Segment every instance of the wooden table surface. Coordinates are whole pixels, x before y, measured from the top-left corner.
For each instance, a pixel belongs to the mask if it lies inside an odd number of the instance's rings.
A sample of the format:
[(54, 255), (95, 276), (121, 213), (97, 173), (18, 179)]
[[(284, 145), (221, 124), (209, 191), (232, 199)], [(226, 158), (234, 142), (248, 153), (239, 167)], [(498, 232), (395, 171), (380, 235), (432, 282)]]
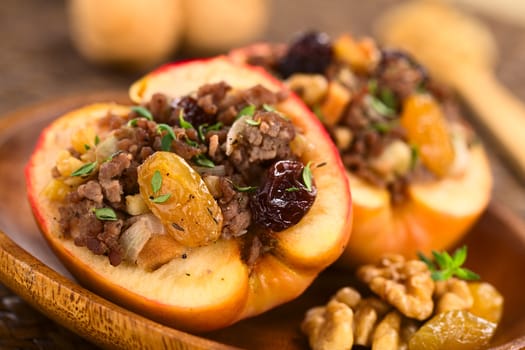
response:
[[(74, 94), (106, 90), (126, 90), (131, 83), (145, 72), (120, 72), (91, 65), (82, 59), (74, 49), (68, 37), (65, 4), (63, 0), (1, 0), (0, 8), (0, 115), (37, 103)], [(271, 20), (266, 33), (261, 39), (276, 41), (288, 41), (294, 32), (306, 29), (319, 29), (334, 35), (347, 31), (360, 35), (371, 35), (373, 19), (386, 8), (396, 4), (399, 0), (348, 1), (327, 0), (322, 2), (311, 0), (280, 1), (274, 0), (271, 4)], [(521, 27), (493, 18), (482, 17), (486, 24), (493, 30), (500, 51), (499, 60), (496, 70), (498, 77), (525, 103), (525, 24)], [(515, 176), (489, 138), (484, 139), (490, 154), (495, 180), (494, 199), (503, 203), (525, 220), (525, 180)]]

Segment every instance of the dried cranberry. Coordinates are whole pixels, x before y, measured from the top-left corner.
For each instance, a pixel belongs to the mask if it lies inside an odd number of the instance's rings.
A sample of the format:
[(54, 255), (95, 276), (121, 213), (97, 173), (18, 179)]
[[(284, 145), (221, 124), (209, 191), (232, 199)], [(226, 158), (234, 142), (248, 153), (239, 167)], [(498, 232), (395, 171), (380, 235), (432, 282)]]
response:
[(297, 72), (306, 73), (324, 73), (326, 69), (331, 62), (333, 56), (331, 43), (328, 34), (316, 32), (308, 32), (301, 36), (291, 44), (286, 54), (279, 60), (277, 69), (284, 79)]
[(303, 173), (304, 165), (297, 161), (283, 160), (275, 163), (269, 168), (266, 178), (253, 196), (250, 202), (253, 218), (255, 223), (276, 232), (281, 231), (298, 223), (301, 219), (308, 211), (314, 202), (317, 192), (313, 179), (310, 192), (303, 181)]
[(194, 98), (189, 96), (185, 96), (173, 102), (174, 112), (172, 119), (179, 126), (179, 114), (181, 109), (185, 110), (184, 111), (184, 119), (191, 124), (196, 128), (200, 125), (204, 124), (208, 124), (210, 125), (216, 123), (216, 115), (212, 114), (208, 114), (197, 104), (197, 100)]

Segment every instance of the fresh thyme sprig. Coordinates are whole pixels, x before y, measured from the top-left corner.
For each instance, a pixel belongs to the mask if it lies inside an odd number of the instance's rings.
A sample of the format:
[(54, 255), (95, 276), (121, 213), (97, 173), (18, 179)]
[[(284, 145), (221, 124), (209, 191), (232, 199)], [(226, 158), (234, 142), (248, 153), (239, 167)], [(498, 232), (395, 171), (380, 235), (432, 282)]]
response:
[(432, 279), (436, 281), (441, 281), (449, 279), (454, 276), (466, 280), (476, 280), (480, 279), (480, 276), (467, 268), (461, 267), (466, 260), (467, 254), (467, 247), (466, 245), (456, 250), (452, 256), (445, 251), (443, 252), (432, 251), (433, 260), (422, 253), (418, 251), (418, 256), (428, 267), (431, 272)]

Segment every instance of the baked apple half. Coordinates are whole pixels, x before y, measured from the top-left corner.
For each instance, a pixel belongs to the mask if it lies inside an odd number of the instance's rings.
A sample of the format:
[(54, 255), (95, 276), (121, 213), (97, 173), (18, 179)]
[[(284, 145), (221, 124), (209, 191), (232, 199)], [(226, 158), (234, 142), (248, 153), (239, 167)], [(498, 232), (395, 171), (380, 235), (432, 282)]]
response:
[(341, 260), (344, 264), (373, 263), (386, 253), (400, 253), (412, 259), (418, 250), (427, 254), (432, 250), (443, 250), (457, 242), (468, 230), (486, 207), (490, 198), (492, 179), (488, 162), (482, 146), (469, 126), (462, 120), (460, 110), (451, 93), (430, 77), (424, 67), (402, 51), (380, 48), (370, 37), (358, 40), (347, 34), (333, 40), (323, 33), (309, 32), (299, 36), (289, 45), (261, 43), (232, 51), (229, 56), (233, 61), (261, 66), (279, 78), (315, 112), (336, 143), (348, 174), (353, 200), (354, 216), (353, 231), (348, 247)]
[(144, 77), (131, 87), (132, 107), (110, 104), (97, 104), (84, 107), (60, 117), (44, 130), (26, 169), (29, 198), (36, 219), (47, 241), (64, 264), (80, 282), (109, 299), (150, 318), (186, 331), (199, 332), (225, 327), (241, 319), (259, 314), (300, 295), (318, 274), (341, 255), (349, 239), (351, 220), (351, 200), (347, 180), (337, 150), (315, 116), (295, 96), (287, 94), (282, 84), (259, 69), (233, 64), (225, 58), (171, 64)]

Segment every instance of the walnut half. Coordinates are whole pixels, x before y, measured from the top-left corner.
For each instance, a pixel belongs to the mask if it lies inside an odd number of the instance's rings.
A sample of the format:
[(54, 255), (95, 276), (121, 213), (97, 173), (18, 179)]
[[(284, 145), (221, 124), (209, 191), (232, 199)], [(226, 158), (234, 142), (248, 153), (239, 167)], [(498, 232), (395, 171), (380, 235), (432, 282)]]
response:
[(357, 274), (359, 279), (368, 285), (371, 290), (396, 308), (404, 315), (408, 317), (423, 320), (427, 318), (432, 314), (433, 308), (433, 303), (432, 296), (434, 288), (434, 283), (431, 278), (431, 274), (427, 266), (422, 261), (414, 260), (406, 261), (401, 255), (389, 255), (380, 260), (379, 264), (373, 265), (365, 265), (358, 269)]

